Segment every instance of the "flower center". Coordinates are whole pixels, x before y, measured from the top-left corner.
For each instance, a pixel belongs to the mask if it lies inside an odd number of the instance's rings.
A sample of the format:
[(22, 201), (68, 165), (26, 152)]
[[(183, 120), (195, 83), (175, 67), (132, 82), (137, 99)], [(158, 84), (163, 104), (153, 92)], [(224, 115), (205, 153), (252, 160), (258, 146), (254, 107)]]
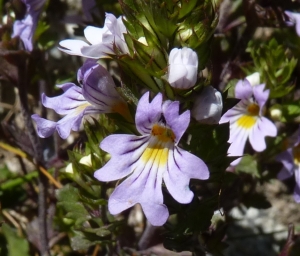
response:
[(294, 160), (294, 162), (297, 166), (298, 165), (300, 164), (300, 142), (298, 145), (294, 147), (292, 151)]
[(247, 110), (249, 114), (250, 115), (254, 116), (258, 116), (259, 112), (260, 109), (258, 105), (254, 103), (253, 103), (249, 105), (247, 109)]
[(154, 136), (158, 136), (158, 139), (164, 142), (170, 141), (170, 140), (174, 142), (175, 138), (175, 136), (172, 130), (160, 125), (156, 124), (152, 127), (151, 135), (152, 134)]
[(151, 135), (148, 146), (143, 153), (141, 157), (141, 158), (145, 163), (149, 163), (150, 162), (157, 165), (158, 166), (163, 166), (167, 163), (168, 159), (169, 151), (173, 146), (174, 144), (175, 136), (172, 130), (160, 125), (156, 124), (152, 127)]
[(248, 129), (252, 128), (255, 124), (257, 119), (257, 117), (259, 114), (259, 110), (260, 110), (259, 106), (255, 103), (251, 103), (247, 108), (247, 114), (244, 115), (237, 120), (237, 125), (243, 128)]

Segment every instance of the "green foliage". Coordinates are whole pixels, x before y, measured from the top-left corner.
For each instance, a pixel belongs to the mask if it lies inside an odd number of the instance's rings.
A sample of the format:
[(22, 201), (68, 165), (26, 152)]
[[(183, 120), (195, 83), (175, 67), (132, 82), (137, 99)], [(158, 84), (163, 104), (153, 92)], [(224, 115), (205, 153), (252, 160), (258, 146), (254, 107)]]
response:
[[(7, 224), (3, 224), (1, 228), (2, 231), (7, 241), (7, 247), (8, 255), (19, 256), (29, 256), (29, 244), (25, 237), (21, 237), (21, 236), (17, 234), (16, 230), (15, 230), (8, 225)], [(1, 255), (3, 255), (2, 252)]]
[(297, 63), (297, 59), (289, 55), (291, 55), (288, 49), (278, 43), (274, 37), (268, 44), (264, 44), (253, 41), (249, 42), (247, 50), (250, 54), (253, 60), (255, 68), (254, 70), (259, 72), (261, 76), (261, 82), (265, 83), (270, 90), (270, 98), (278, 98), (288, 94), (293, 90), (294, 86), (290, 83), (290, 79), (295, 67)]

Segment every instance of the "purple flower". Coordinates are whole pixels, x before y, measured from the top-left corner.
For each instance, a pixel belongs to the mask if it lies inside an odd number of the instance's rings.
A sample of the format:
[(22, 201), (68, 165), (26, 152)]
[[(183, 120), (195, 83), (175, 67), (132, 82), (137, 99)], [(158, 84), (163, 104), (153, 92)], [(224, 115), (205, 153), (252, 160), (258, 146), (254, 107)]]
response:
[(85, 27), (84, 34), (89, 44), (81, 40), (64, 40), (59, 43), (61, 47), (59, 47), (60, 50), (72, 55), (76, 55), (90, 58), (97, 59), (105, 57), (109, 54), (114, 54), (114, 45), (123, 53), (127, 53), (128, 51), (127, 45), (124, 38), (124, 33), (127, 33), (126, 27), (124, 25), (122, 20), (122, 16), (117, 19), (113, 14), (106, 13), (105, 23), (103, 28), (99, 28), (91, 26)]
[(28, 51), (32, 51), (33, 47), (32, 39), (37, 25), (39, 16), (44, 4), (45, 4), (46, 0), (21, 0), (26, 6), (26, 15), (24, 19), (22, 20), (16, 20), (13, 25), (13, 32), (12, 36), (13, 38), (17, 36), (19, 36), (22, 41), (24, 44), (25, 49)]
[(294, 190), (294, 200), (298, 203), (300, 203), (300, 127), (292, 136), (287, 142), (288, 146), (287, 150), (277, 155), (276, 160), (282, 162), (283, 166), (280, 172), (278, 173), (277, 178), (281, 180), (283, 180), (291, 177), (295, 175), (296, 184)]
[(169, 60), (168, 81), (172, 87), (180, 89), (186, 89), (190, 88), (194, 86), (197, 80), (198, 68), (198, 57), (196, 52), (189, 48), (185, 47), (181, 49), (176, 48), (172, 49), (169, 56)]
[[(275, 137), (277, 134), (277, 128), (273, 123), (266, 118), (262, 116), (264, 106), (269, 96), (269, 90), (264, 90), (266, 84), (261, 84), (252, 86), (246, 78), (245, 80), (239, 80), (235, 88), (235, 94), (236, 98), (241, 100), (238, 104), (224, 114), (221, 119), (220, 123), (230, 122), (230, 137), (228, 142), (231, 144), (228, 150), (229, 156), (241, 156), (244, 151), (245, 144), (248, 138), (254, 150), (260, 152), (266, 149), (265, 136)], [(230, 164), (235, 165), (241, 160), (239, 158)]]
[(296, 32), (299, 37), (300, 35), (300, 14), (298, 13), (294, 13), (289, 11), (285, 11), (285, 13), (289, 18), (291, 20), (285, 23), (289, 26), (295, 26)]
[(194, 193), (189, 189), (189, 182), (191, 178), (200, 179), (208, 179), (209, 175), (208, 168), (202, 160), (179, 147), (178, 144), (190, 121), (190, 114), (189, 110), (179, 115), (179, 102), (163, 101), (160, 93), (149, 103), (149, 92), (143, 95), (138, 104), (135, 120), (137, 129), (141, 136), (117, 134), (106, 137), (100, 144), (100, 148), (111, 154), (111, 159), (105, 166), (95, 172), (94, 177), (101, 181), (109, 181), (121, 179), (127, 177), (114, 191), (109, 198), (108, 207), (111, 214), (117, 214), (138, 203), (141, 205), (146, 216), (152, 225), (159, 226), (165, 223), (169, 215), (167, 207), (163, 204), (162, 181), (163, 181), (172, 197), (179, 202), (185, 204), (191, 202)]
[(78, 131), (80, 127), (84, 115), (96, 113), (110, 113), (117, 112), (127, 117), (129, 114), (126, 102), (121, 98), (115, 88), (114, 81), (105, 68), (91, 60), (89, 60), (78, 70), (78, 80), (82, 87), (77, 86), (72, 83), (68, 83), (58, 86), (65, 92), (61, 95), (56, 97), (50, 98), (43, 94), (42, 95), (42, 103), (45, 107), (53, 109), (56, 112), (61, 115), (65, 115), (62, 119), (57, 122), (44, 119), (35, 114), (31, 117), (36, 121), (38, 135), (43, 138), (51, 136), (56, 129), (62, 139), (66, 139), (69, 135), (71, 130)]

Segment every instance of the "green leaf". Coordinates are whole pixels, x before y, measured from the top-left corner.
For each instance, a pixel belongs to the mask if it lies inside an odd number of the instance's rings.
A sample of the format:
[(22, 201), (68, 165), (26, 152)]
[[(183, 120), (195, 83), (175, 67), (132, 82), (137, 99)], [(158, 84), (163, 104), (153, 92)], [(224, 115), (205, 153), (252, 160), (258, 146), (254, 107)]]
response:
[(7, 246), (9, 255), (14, 256), (29, 256), (29, 245), (28, 241), (24, 238), (20, 237), (17, 233), (16, 230), (12, 229), (9, 225), (5, 224), (3, 224), (1, 228), (2, 231), (7, 241)]
[(75, 221), (75, 225), (79, 225), (90, 218), (90, 216), (88, 212), (84, 206), (80, 201), (80, 197), (78, 189), (73, 187), (69, 184), (67, 184), (67, 185), (60, 189), (56, 191), (56, 196), (58, 200), (58, 206), (62, 207), (66, 212), (67, 212), (66, 217), (74, 220)]

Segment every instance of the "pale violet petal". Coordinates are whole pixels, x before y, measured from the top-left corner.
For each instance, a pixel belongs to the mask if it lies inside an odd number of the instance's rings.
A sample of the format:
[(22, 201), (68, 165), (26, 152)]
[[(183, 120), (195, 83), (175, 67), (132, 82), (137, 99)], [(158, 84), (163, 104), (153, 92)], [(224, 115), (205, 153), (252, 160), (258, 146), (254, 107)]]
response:
[(149, 92), (148, 92), (143, 95), (139, 101), (137, 108), (135, 119), (137, 129), (141, 135), (152, 133), (151, 132), (152, 126), (157, 122), (158, 122), (161, 117), (162, 111), (162, 94), (160, 93), (155, 96), (151, 102), (149, 102)]
[(87, 41), (93, 45), (102, 43), (102, 35), (109, 30), (106, 27), (102, 28), (100, 28), (92, 26), (87, 26), (84, 30), (84, 34)]
[(60, 41), (59, 44), (61, 47), (58, 48), (58, 49), (71, 55), (74, 55), (83, 56), (81, 50), (84, 46), (85, 47), (89, 46), (89, 44), (81, 40), (68, 39), (66, 40)]

